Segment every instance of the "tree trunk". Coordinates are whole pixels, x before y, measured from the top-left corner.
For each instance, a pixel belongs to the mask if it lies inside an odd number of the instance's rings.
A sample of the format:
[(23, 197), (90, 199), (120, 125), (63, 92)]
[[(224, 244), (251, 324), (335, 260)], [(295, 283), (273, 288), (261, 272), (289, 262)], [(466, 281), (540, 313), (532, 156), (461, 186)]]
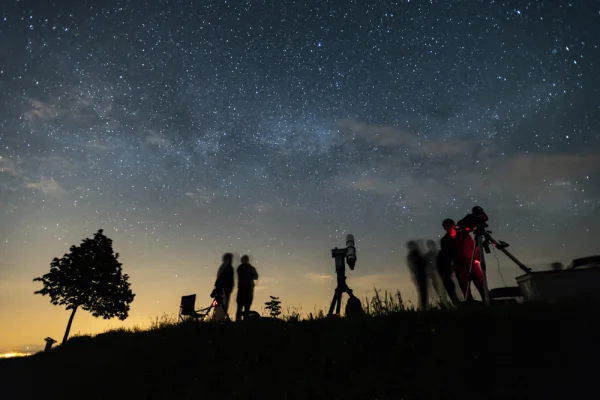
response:
[(69, 336), (70, 331), (73, 319), (76, 311), (78, 307), (78, 305), (77, 305), (73, 307), (73, 310), (69, 320), (68, 323), (65, 334), (63, 339), (62, 344), (65, 344)]

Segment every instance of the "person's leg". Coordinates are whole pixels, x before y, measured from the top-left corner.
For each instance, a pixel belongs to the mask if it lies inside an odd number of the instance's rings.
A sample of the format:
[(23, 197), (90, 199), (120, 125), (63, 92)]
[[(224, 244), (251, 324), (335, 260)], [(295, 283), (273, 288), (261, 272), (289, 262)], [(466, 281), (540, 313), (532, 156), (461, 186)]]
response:
[(236, 320), (236, 321), (240, 321), (242, 319), (243, 309), (243, 303), (242, 303), (238, 301), (237, 303)]
[(472, 300), (472, 295), (469, 289), (469, 266), (455, 265), (454, 269), (457, 280), (465, 301)]
[(452, 273), (449, 271), (442, 277), (442, 281), (447, 294), (450, 298), (451, 301), (455, 306), (459, 304), (459, 300), (456, 289), (456, 286), (453, 279)]
[(428, 285), (426, 272), (425, 268), (417, 268), (416, 275), (419, 293), (419, 298), (421, 310), (427, 308), (428, 299), (427, 296), (428, 295), (427, 290)]
[(252, 303), (253, 299), (253, 297), (251, 294), (246, 300), (245, 304), (244, 315), (244, 319), (248, 318)]
[(428, 275), (432, 286), (440, 301), (444, 306), (450, 306), (447, 293), (446, 294), (442, 280), (436, 269), (433, 265), (429, 265), (428, 271)]
[(228, 314), (229, 305), (231, 294), (232, 293), (225, 292), (224, 298), (223, 301), (223, 308), (226, 314)]
[(475, 262), (473, 268), (471, 275), (471, 278), (480, 295), (483, 301), (485, 298), (483, 280), (483, 272), (482, 270), (479, 262)]
[(413, 283), (418, 293), (420, 293), (419, 290), (419, 284), (418, 275), (415, 269), (409, 269), (411, 280)]
[(437, 268), (439, 276), (441, 277), (442, 283), (445, 290), (451, 301), (455, 306), (459, 303), (455, 285), (452, 276), (451, 266), (440, 265), (438, 264)]
[(444, 278), (443, 282), (446, 290), (452, 302), (455, 306), (459, 304), (460, 302), (457, 292), (457, 290), (454, 278), (452, 273), (450, 271)]

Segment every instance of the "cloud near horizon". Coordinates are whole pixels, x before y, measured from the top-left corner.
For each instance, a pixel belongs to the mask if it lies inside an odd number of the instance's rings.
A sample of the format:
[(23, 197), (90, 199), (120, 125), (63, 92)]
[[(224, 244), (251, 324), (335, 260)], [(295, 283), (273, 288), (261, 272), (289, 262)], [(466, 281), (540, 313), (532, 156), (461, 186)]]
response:
[(53, 178), (41, 177), (38, 181), (32, 182), (27, 182), (24, 184), (25, 188), (40, 191), (45, 194), (52, 195), (63, 195), (67, 193), (65, 189)]
[(14, 177), (23, 177), (23, 172), (19, 166), (22, 162), (22, 159), (19, 158), (16, 162), (9, 158), (0, 155), (0, 173), (5, 173)]
[(26, 111), (24, 113), (25, 118), (31, 123), (38, 121), (45, 122), (49, 122), (57, 119), (67, 114), (69, 109), (60, 108), (55, 102), (44, 102), (40, 100), (34, 98), (30, 100), (30, 108)]
[(335, 278), (335, 276), (330, 274), (325, 274), (313, 272), (308, 272), (303, 276), (312, 282), (318, 284), (324, 284), (333, 281)]
[(436, 157), (470, 155), (477, 149), (485, 152), (480, 143), (473, 140), (456, 139), (450, 140), (434, 140), (424, 137), (420, 137), (406, 130), (396, 126), (369, 124), (347, 119), (338, 120), (337, 126), (342, 134), (348, 139), (357, 140), (362, 140), (377, 146), (405, 150), (407, 155), (424, 155), (430, 157)]
[(4, 188), (14, 192), (24, 189), (28, 189), (41, 192), (48, 195), (54, 195), (61, 196), (68, 193), (58, 181), (53, 177), (44, 175), (38, 176), (31, 171), (41, 171), (47, 174), (66, 176), (70, 175), (76, 171), (76, 166), (63, 157), (53, 156), (32, 156), (25, 159), (20, 157), (15, 161), (6, 157), (0, 156), (0, 173), (4, 173), (13, 178), (12, 186), (6, 182), (3, 184)]
[(348, 141), (359, 139), (388, 151), (384, 154), (373, 149), (372, 160), (378, 167), (374, 168), (370, 165), (362, 170), (358, 167), (348, 173), (335, 178), (336, 185), (343, 189), (360, 191), (374, 195), (388, 197), (391, 203), (405, 208), (426, 205), (439, 206), (446, 203), (448, 198), (470, 197), (475, 201), (500, 200), (517, 208), (525, 206), (537, 207), (543, 203), (554, 209), (569, 206), (578, 194), (576, 189), (589, 175), (600, 172), (600, 156), (596, 154), (567, 155), (563, 154), (504, 154), (495, 146), (467, 140), (431, 140), (419, 137), (399, 128), (366, 124), (346, 120), (339, 123)]
[(259, 271), (259, 278), (256, 282), (255, 287), (255, 291), (263, 291), (268, 289), (272, 287), (272, 286), (276, 286), (280, 285), (283, 279), (281, 277), (267, 276), (261, 276)]

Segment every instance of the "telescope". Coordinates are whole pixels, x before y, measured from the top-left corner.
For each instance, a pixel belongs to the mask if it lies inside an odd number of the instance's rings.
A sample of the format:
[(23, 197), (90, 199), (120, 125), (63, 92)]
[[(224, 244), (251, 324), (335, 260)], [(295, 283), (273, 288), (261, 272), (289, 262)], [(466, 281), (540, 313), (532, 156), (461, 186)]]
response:
[[(484, 297), (485, 304), (490, 304), (490, 298), (487, 277), (485, 255), (490, 253), (490, 243), (502, 252), (518, 266), (522, 270), (526, 273), (530, 273), (532, 270), (526, 266), (506, 249), (509, 245), (507, 242), (495, 240), (491, 235), (492, 231), (487, 230), (488, 226), (487, 222), (489, 218), (481, 206), (476, 206), (472, 208), (472, 212), (468, 214), (457, 223), (457, 227), (463, 232), (474, 233), (475, 244), (472, 255), (469, 270), (469, 278), (474, 266), (476, 252), (479, 248), (480, 264), (483, 274)], [(467, 285), (467, 294), (469, 289)]]
[(353, 293), (346, 283), (345, 268), (346, 263), (350, 269), (354, 270), (357, 258), (354, 237), (352, 234), (346, 234), (346, 248), (340, 249), (336, 248), (332, 249), (332, 256), (335, 260), (335, 264), (337, 279), (337, 286), (329, 309), (328, 316), (334, 315), (334, 310), (336, 315), (340, 315), (342, 294), (347, 293), (350, 297), (346, 305), (346, 314), (362, 314), (363, 310), (360, 301)]
[(461, 231), (469, 232), (473, 231), (479, 228), (484, 229), (488, 227), (487, 222), (489, 218), (481, 206), (476, 206), (472, 208), (472, 213), (468, 214), (456, 224)]
[(351, 270), (354, 270), (355, 265), (356, 261), (356, 250), (355, 246), (354, 237), (351, 233), (346, 236), (346, 262)]

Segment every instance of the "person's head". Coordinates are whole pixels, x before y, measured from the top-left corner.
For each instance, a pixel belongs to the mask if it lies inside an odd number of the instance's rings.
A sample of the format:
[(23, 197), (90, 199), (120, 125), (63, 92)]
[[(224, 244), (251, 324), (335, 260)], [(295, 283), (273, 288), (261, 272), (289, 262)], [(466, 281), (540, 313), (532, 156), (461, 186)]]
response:
[(225, 253), (222, 258), (224, 264), (231, 264), (233, 261), (233, 254), (231, 253)]
[(437, 249), (436, 242), (433, 240), (428, 240), (427, 242), (427, 246), (430, 251), (436, 251)]
[(443, 228), (450, 236), (455, 237), (456, 235), (456, 227), (455, 223), (452, 219), (448, 218), (443, 220), (442, 225)]
[(412, 241), (412, 240), (407, 242), (407, 247), (409, 251), (414, 251), (418, 250), (418, 245), (416, 241)]
[(241, 263), (244, 264), (248, 264), (249, 262), (249, 256), (247, 255), (243, 255), (241, 258)]

